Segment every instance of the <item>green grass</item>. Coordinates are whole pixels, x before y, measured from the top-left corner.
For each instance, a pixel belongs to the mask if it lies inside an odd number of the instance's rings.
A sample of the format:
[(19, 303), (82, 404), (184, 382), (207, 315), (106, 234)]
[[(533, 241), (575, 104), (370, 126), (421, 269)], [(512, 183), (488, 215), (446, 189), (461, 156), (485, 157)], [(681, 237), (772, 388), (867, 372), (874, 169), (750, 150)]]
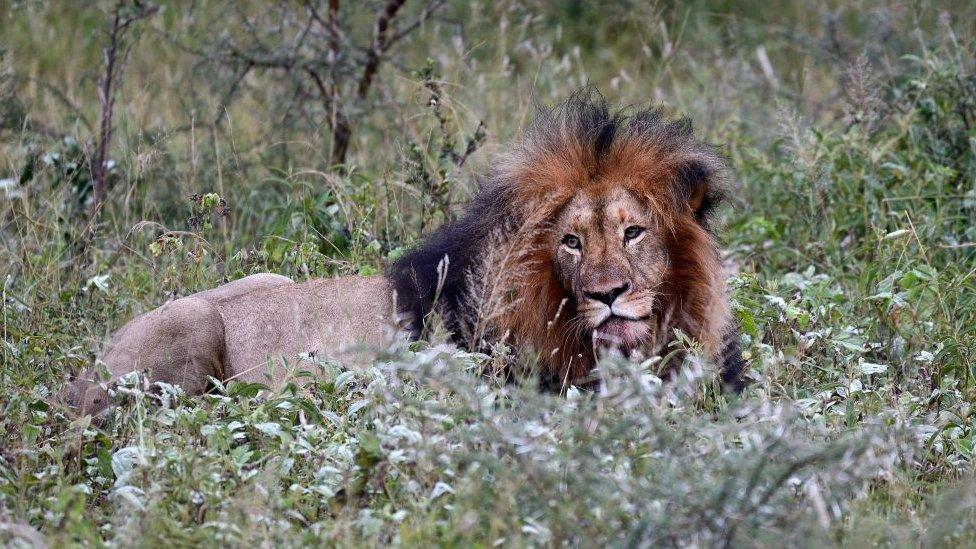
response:
[[(328, 168), (328, 131), (279, 116), (288, 99), (278, 74), (253, 74), (218, 125), (212, 125), (231, 76), (195, 55), (217, 31), (240, 34), (239, 20), (220, 2), (170, 3), (145, 26), (132, 51), (116, 107), (109, 199), (89, 246), (87, 159), (94, 141), (102, 14), (72, 2), (16, 3), (1, 11), (0, 112), (0, 263), (3, 291), (0, 403), (0, 541), (63, 544), (202, 544), (605, 545), (974, 545), (973, 465), (976, 338), (976, 13), (955, 3), (736, 3), (704, 0), (682, 5), (451, 3), (399, 49), (364, 108), (347, 170)], [(470, 182), (531, 116), (533, 98), (547, 104), (590, 81), (618, 104), (653, 101), (694, 118), (700, 134), (725, 146), (741, 185), (720, 235), (740, 271), (730, 284), (752, 383), (738, 400), (718, 392), (709, 373), (690, 362), (675, 385), (661, 387), (647, 364), (602, 363), (606, 391), (555, 396), (484, 380), (475, 373), (494, 357), (456, 351), (437, 339), (394, 350), (365, 370), (322, 362), (320, 378), (273, 392), (239, 382), (194, 399), (169, 386), (159, 399), (134, 376), (117, 391), (121, 405), (102, 425), (74, 418), (50, 402), (68, 376), (94, 361), (112, 329), (167, 300), (260, 270), (305, 277), (376, 272), (451, 211), (424, 206), (448, 195), (456, 204), (471, 192)], [(481, 121), (487, 138), (458, 175), (446, 151), (472, 139)], [(229, 201), (226, 218), (187, 200), (212, 191)], [(432, 78), (439, 85), (439, 110), (428, 107)]]

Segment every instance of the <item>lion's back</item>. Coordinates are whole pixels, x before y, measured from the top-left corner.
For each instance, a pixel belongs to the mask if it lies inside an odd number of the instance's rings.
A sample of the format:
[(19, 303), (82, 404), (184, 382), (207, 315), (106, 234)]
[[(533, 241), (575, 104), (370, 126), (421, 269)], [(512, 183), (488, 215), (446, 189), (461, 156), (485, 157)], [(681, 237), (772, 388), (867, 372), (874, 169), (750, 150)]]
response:
[[(211, 294), (210, 298), (220, 312), (224, 324), (226, 377), (231, 378), (267, 382), (265, 365), (271, 360), (294, 365), (299, 355), (325, 356), (337, 359), (354, 358), (358, 349), (381, 347), (390, 342), (394, 334), (392, 289), (385, 277), (344, 277), (316, 279), (301, 283), (283, 283), (279, 280), (267, 280), (268, 286), (241, 293)], [(271, 369), (274, 383), (280, 383), (287, 374), (286, 369), (276, 367)]]

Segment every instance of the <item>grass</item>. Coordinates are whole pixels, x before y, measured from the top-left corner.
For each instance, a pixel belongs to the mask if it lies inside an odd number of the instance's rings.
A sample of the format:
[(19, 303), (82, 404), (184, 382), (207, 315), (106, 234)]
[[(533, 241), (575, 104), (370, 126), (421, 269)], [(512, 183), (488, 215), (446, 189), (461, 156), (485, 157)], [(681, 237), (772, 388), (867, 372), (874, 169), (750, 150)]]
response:
[[(0, 264), (3, 276), (3, 339), (0, 396), (0, 539), (17, 544), (169, 544), (638, 545), (972, 545), (976, 510), (972, 496), (976, 337), (976, 74), (972, 9), (951, 3), (780, 3), (730, 3), (704, 0), (685, 5), (451, 3), (398, 51), (368, 102), (345, 171), (328, 168), (328, 131), (280, 116), (286, 100), (278, 74), (253, 74), (214, 125), (230, 75), (196, 54), (216, 31), (238, 34), (240, 21), (222, 3), (200, 2), (188, 11), (169, 3), (142, 29), (131, 53), (117, 105), (108, 201), (89, 243), (87, 159), (95, 139), (101, 12), (72, 3), (18, 3), (2, 12), (4, 58), (0, 67)], [(661, 385), (649, 364), (603, 363), (604, 391), (558, 397), (486, 381), (474, 373), (496, 357), (457, 351), (438, 338), (392, 350), (368, 369), (318, 362), (318, 378), (273, 392), (238, 382), (196, 399), (168, 386), (157, 399), (133, 376), (117, 391), (121, 405), (103, 425), (75, 419), (49, 402), (66, 378), (94, 360), (112, 329), (167, 300), (260, 270), (307, 277), (376, 272), (450, 212), (470, 191), (469, 177), (482, 171), (531, 114), (532, 100), (551, 101), (590, 81), (620, 104), (652, 100), (694, 118), (700, 134), (725, 146), (742, 186), (720, 234), (740, 271), (730, 282), (752, 383), (740, 399), (720, 393), (709, 374), (690, 362), (675, 385)], [(451, 155), (474, 138), (482, 121), (486, 136), (459, 172)], [(186, 199), (212, 192), (227, 200), (231, 213), (222, 217), (211, 202)], [(261, 5), (241, 3), (240, 14)]]

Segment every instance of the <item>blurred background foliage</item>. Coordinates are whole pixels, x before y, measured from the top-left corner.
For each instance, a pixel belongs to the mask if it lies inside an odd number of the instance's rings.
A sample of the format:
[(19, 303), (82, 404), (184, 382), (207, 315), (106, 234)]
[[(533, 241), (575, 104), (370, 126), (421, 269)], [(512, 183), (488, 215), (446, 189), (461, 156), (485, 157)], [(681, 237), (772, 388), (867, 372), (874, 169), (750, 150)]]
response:
[[(216, 486), (201, 495), (210, 507), (255, 527), (268, 540), (470, 542), (513, 529), (524, 544), (580, 540), (707, 544), (734, 541), (723, 515), (702, 511), (718, 501), (756, 510), (738, 535), (840, 543), (972, 543), (974, 506), (969, 496), (974, 444), (976, 205), (976, 3), (948, 1), (463, 1), (63, 1), (17, 0), (0, 3), (0, 259), (4, 296), (0, 418), (0, 521), (58, 540), (127, 540), (134, 511), (116, 507), (111, 479), (134, 468), (131, 449), (147, 432), (187, 449), (184, 454), (138, 453), (161, 483), (138, 516), (160, 524), (143, 539), (183, 532), (185, 543), (220, 538), (194, 523), (185, 498), (197, 498), (178, 472), (194, 459), (253, 488), (237, 469), (261, 468), (269, 484), (309, 486), (333, 473), (272, 469), (261, 452), (302, 458), (298, 434), (304, 422), (288, 405), (344, 413), (358, 390), (327, 380), (318, 396), (261, 401), (243, 387), (232, 404), (179, 400), (177, 423), (163, 404), (143, 402), (119, 412), (108, 429), (77, 424), (45, 404), (67, 375), (93, 361), (110, 331), (161, 302), (254, 272), (273, 271), (297, 278), (380, 271), (424, 233), (454, 215), (498, 153), (530, 119), (535, 106), (553, 104), (580, 86), (593, 84), (615, 105), (660, 104), (673, 114), (692, 116), (699, 135), (724, 147), (741, 185), (720, 234), (739, 273), (730, 281), (753, 383), (742, 401), (761, 410), (789, 407), (801, 426), (784, 430), (786, 448), (811, 447), (813, 472), (799, 484), (776, 484), (777, 469), (754, 474), (780, 507), (770, 512), (745, 500), (697, 493), (686, 484), (649, 492), (646, 459), (671, 473), (688, 463), (687, 478), (733, 478), (773, 451), (736, 435), (736, 411), (714, 390), (664, 412), (593, 398), (582, 411), (544, 414), (560, 403), (525, 391), (516, 397), (472, 379), (428, 389), (427, 381), (372, 396), (366, 411), (325, 437), (357, 458), (316, 457), (350, 474), (330, 489), (328, 510), (297, 496), (266, 494), (252, 520)], [(516, 410), (473, 440), (435, 421), (435, 432), (458, 445), (412, 468), (394, 466), (385, 421), (399, 422), (398, 399), (434, 397), (447, 403), (498, 397)], [(565, 469), (591, 471), (570, 493), (546, 470), (528, 478), (509, 443), (525, 434), (518, 414), (532, 411), (555, 441), (546, 456)], [(867, 447), (864, 463), (824, 449), (880, 425), (909, 431), (916, 446), (910, 458), (881, 458), (894, 430)], [(121, 35), (113, 101), (102, 100), (112, 17), (149, 9)], [(104, 205), (95, 204), (95, 169), (106, 102), (114, 107), (106, 149)], [(701, 453), (720, 460), (693, 461), (682, 451), (649, 454), (648, 445), (696, 448), (696, 429), (717, 436)], [(619, 448), (614, 491), (606, 492), (593, 448)], [(404, 415), (424, 426), (433, 415), (469, 421), (471, 409), (445, 406)], [(213, 433), (251, 428), (270, 435), (236, 447)], [(762, 412), (746, 430), (761, 439), (784, 415)], [(493, 485), (464, 465), (494, 453)], [(682, 522), (648, 511), (670, 499), (680, 503)], [(439, 483), (469, 483), (447, 510)], [(860, 476), (864, 490), (845, 491), (858, 464), (884, 473)], [(615, 501), (627, 503), (608, 513), (623, 522), (592, 523)], [(647, 522), (626, 522), (627, 509), (646, 510)], [(403, 491), (410, 481), (420, 482), (428, 496)], [(206, 413), (220, 425), (202, 436)], [(579, 417), (595, 418), (596, 428), (578, 428)], [(662, 434), (676, 424), (689, 426), (669, 439)], [(347, 499), (336, 486), (365, 493)], [(412, 510), (403, 527), (396, 507)], [(516, 490), (528, 481), (538, 498)], [(649, 427), (641, 414), (663, 420)]]

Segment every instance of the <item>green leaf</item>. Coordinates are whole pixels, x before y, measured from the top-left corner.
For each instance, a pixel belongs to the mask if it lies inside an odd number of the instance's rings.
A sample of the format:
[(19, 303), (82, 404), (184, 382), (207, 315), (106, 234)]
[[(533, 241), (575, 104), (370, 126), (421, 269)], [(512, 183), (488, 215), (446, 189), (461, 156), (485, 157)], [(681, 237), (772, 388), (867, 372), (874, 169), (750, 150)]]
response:
[(758, 332), (755, 319), (751, 312), (745, 309), (740, 309), (736, 312), (740, 328), (743, 332), (754, 338), (758, 337)]

